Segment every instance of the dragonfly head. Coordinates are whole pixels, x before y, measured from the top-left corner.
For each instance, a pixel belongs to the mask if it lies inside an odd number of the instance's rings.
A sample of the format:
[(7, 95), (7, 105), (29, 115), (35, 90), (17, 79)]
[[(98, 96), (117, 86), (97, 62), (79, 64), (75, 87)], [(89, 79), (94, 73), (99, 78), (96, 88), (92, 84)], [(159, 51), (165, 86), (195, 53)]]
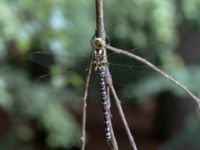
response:
[(99, 37), (95, 38), (94, 37), (93, 44), (94, 45), (92, 45), (94, 49), (104, 49), (104, 48), (106, 45), (105, 41), (101, 38)]

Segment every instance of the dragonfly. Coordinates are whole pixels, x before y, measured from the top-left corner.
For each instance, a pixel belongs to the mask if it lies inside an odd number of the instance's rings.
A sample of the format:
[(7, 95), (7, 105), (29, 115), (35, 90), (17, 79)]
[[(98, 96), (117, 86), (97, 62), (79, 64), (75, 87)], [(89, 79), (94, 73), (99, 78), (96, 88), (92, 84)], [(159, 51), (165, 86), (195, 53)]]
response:
[[(85, 70), (87, 70), (87, 68), (85, 68), (86, 64), (86, 63), (89, 58), (84, 56), (77, 56), (68, 54), (66, 55), (62, 54), (58, 54), (51, 51), (34, 51), (29, 54), (29, 60), (45, 68), (49, 68), (51, 72), (47, 74), (43, 74), (37, 78), (35, 80), (36, 83), (42, 83), (49, 80), (57, 75), (66, 74), (74, 74), (78, 71), (79, 73), (84, 74)], [(109, 66), (110, 72), (114, 75), (113, 78), (114, 82), (117, 87), (121, 88), (127, 85), (128, 83), (133, 82), (137, 80), (148, 73), (150, 70), (147, 66), (124, 56), (120, 56), (112, 52), (111, 52), (107, 54), (109, 61), (108, 59), (107, 65)], [(63, 61), (65, 66), (60, 66), (60, 68), (56, 65), (64, 64), (62, 63)], [(66, 68), (66, 70), (64, 71), (59, 69), (64, 69), (62, 68)], [(74, 66), (80, 66), (75, 68)], [(124, 75), (126, 75), (126, 78), (124, 78)]]
[[(99, 79), (100, 93), (103, 113), (104, 123), (105, 136), (107, 143), (110, 143), (112, 138), (110, 124), (109, 120), (110, 114), (109, 109), (110, 105), (108, 100), (108, 96), (105, 78), (106, 74), (106, 67), (108, 66), (113, 69), (113, 71), (120, 70), (120, 69), (130, 72), (134, 71), (135, 75), (135, 71), (147, 69), (145, 65), (136, 63), (131, 58), (132, 63), (135, 63), (135, 65), (131, 65), (126, 63), (125, 64), (113, 63), (109, 61), (108, 61), (106, 53), (107, 53), (106, 48), (106, 42), (104, 41), (100, 38), (94, 38), (92, 41), (92, 53), (93, 63), (95, 66), (95, 70), (97, 71), (98, 79)], [(36, 63), (45, 67), (51, 67), (53, 63), (54, 65), (55, 63), (55, 57), (53, 53), (44, 52), (38, 51), (33, 51), (29, 56), (30, 60), (31, 60)], [(37, 81), (44, 80), (50, 76), (51, 74), (49, 75), (43, 75), (38, 78)], [(108, 57), (114, 59), (112, 60), (116, 60), (117, 56), (112, 53), (108, 53)], [(69, 59), (70, 56), (62, 56), (62, 59)], [(129, 62), (130, 64), (130, 60), (124, 58), (124, 62)], [(122, 75), (127, 77), (127, 73), (124, 73), (124, 71), (122, 71)], [(74, 59), (72, 55), (70, 59)], [(119, 77), (119, 71), (117, 74)], [(112, 69), (111, 68), (111, 73), (112, 73)], [(68, 73), (70, 72), (68, 69)]]

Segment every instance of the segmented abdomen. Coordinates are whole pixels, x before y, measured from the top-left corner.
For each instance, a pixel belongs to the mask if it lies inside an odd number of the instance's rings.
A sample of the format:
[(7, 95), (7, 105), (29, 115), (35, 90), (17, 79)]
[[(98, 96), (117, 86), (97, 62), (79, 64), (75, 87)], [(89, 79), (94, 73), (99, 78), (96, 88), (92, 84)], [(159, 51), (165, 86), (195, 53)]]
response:
[(112, 137), (111, 136), (110, 125), (110, 121), (108, 109), (108, 96), (106, 88), (105, 79), (104, 80), (105, 74), (105, 68), (104, 66), (100, 66), (99, 68), (98, 66), (98, 74), (100, 82), (101, 94), (102, 104), (103, 110), (104, 126), (105, 134), (107, 143), (108, 142), (110, 142)]

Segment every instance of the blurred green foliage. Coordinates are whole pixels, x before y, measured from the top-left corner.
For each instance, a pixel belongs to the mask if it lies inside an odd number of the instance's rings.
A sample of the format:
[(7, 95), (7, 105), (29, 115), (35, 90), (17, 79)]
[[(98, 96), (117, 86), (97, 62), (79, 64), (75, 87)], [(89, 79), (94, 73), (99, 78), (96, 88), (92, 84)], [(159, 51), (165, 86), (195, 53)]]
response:
[(200, 1), (196, 0), (186, 1), (188, 0), (183, 0), (182, 5), (182, 9), (185, 21), (186, 19), (187, 21), (187, 23), (193, 28), (199, 28), (200, 24), (200, 19), (199, 17), (200, 13), (199, 9), (200, 7)]
[[(0, 5), (1, 12), (0, 17), (0, 31), (1, 35), (0, 40), (0, 93), (1, 97), (0, 102), (1, 107), (8, 113), (11, 121), (14, 126), (8, 135), (0, 141), (1, 149), (10, 150), (13, 145), (19, 144), (19, 149), (32, 149), (28, 146), (21, 146), (19, 143), (27, 142), (34, 138), (33, 128), (28, 124), (35, 121), (38, 130), (46, 131), (46, 143), (47, 147), (58, 147), (67, 148), (80, 145), (80, 127), (64, 105), (64, 104), (72, 101), (76, 104), (80, 102), (80, 92), (83, 87), (83, 79), (81, 75), (75, 72), (67, 76), (63, 75), (59, 75), (55, 77), (49, 82), (45, 84), (34, 84), (34, 82), (30, 77), (32, 73), (27, 59), (29, 53), (36, 50), (49, 51), (54, 54), (56, 62), (52, 67), (50, 71), (54, 72), (66, 70), (75, 66), (80, 73), (80, 68), (84, 69), (83, 62), (89, 57), (90, 51), (90, 45), (89, 41), (95, 32), (95, 6), (92, 0), (87, 1), (45, 0), (41, 1), (21, 0), (1, 0)], [(135, 0), (124, 0), (123, 2), (119, 0), (110, 0), (105, 2), (105, 18), (106, 30), (111, 40), (112, 45), (124, 48), (141, 47), (140, 54), (153, 58), (154, 62), (173, 73), (176, 79), (182, 82), (195, 92), (199, 92), (199, 67), (193, 66), (189, 68), (185, 66), (183, 61), (179, 55), (175, 52), (178, 42), (177, 29), (178, 25), (182, 23), (195, 24), (195, 28), (199, 27), (199, 19), (200, 15), (199, 8), (199, 0), (194, 0), (190, 1), (182, 0), (180, 6), (182, 14), (178, 11), (175, 0), (143, 0), (139, 1)], [(174, 86), (167, 81), (160, 77), (151, 74), (145, 76), (145, 80), (141, 79), (136, 83), (128, 85), (123, 91), (124, 95), (130, 98), (135, 97), (138, 99), (157, 94), (162, 91), (167, 90), (176, 91)], [(79, 57), (71, 57), (74, 59), (60, 59), (61, 55), (78, 56), (83, 57), (81, 61)], [(183, 91), (177, 90), (180, 92), (174, 92), (174, 94), (184, 95)], [(76, 88), (70, 88), (69, 84)]]

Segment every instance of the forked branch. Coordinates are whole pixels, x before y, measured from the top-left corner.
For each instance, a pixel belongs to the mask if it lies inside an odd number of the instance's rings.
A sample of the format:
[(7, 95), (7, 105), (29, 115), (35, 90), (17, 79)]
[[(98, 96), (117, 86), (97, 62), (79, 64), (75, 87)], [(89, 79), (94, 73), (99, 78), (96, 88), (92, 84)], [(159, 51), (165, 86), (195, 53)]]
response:
[[(110, 68), (106, 67), (107, 73), (107, 78), (106, 76), (107, 84), (111, 90), (111, 91), (115, 98), (117, 107), (123, 123), (127, 132), (131, 145), (133, 149), (133, 150), (137, 150), (137, 148), (132, 136), (126, 120), (120, 103), (114, 88), (112, 82), (112, 76), (110, 74), (109, 69)], [(105, 31), (104, 27), (103, 10), (103, 0), (96, 0), (96, 36), (99, 37), (105, 41)], [(115, 138), (114, 134), (113, 129), (112, 130), (112, 135), (114, 139), (112, 141), (113, 149), (118, 149), (118, 146), (116, 141)], [(110, 123), (111, 129), (112, 127), (112, 123), (110, 119)]]
[(145, 59), (138, 56), (134, 54), (118, 48), (115, 48), (111, 46), (107, 46), (107, 50), (108, 49), (116, 53), (125, 55), (132, 58), (137, 60), (145, 64), (149, 67), (163, 76), (168, 80), (169, 80), (179, 87), (186, 92), (189, 96), (195, 100), (198, 105), (199, 107), (200, 105), (199, 106), (200, 103), (200, 99), (193, 94), (189, 89), (180, 83), (171, 76), (166, 73), (165, 72), (161, 70), (157, 67)]
[(114, 132), (114, 130), (112, 124), (111, 115), (112, 117), (111, 113), (111, 109), (110, 111), (111, 106), (110, 95), (110, 87), (109, 86), (107, 87), (108, 101), (109, 106), (108, 110), (110, 114), (109, 115), (110, 117), (109, 118), (111, 133), (112, 137), (111, 141), (112, 139), (112, 149), (114, 150), (118, 150), (119, 149), (118, 146)]
[[(103, 0), (96, 0), (96, 31), (95, 36), (100, 38), (105, 41), (105, 35), (104, 22), (103, 7)], [(109, 113), (109, 124), (111, 132), (111, 138), (112, 136), (111, 141), (112, 149), (114, 150), (118, 150), (118, 146), (117, 144), (116, 137), (115, 137), (112, 125), (111, 117)], [(107, 90), (108, 93), (107, 94), (109, 99), (109, 93), (110, 95), (109, 89), (109, 87)], [(108, 112), (110, 112), (110, 109), (111, 108), (106, 108), (109, 109)], [(110, 99), (107, 100), (110, 101)]]
[(115, 102), (116, 105), (119, 113), (120, 117), (125, 129), (128, 136), (129, 141), (133, 150), (137, 150), (137, 147), (131, 132), (125, 117), (121, 104), (121, 102), (118, 97), (116, 92), (114, 86), (113, 87), (112, 77), (109, 71), (109, 69), (107, 66), (107, 73), (106, 82), (111, 90), (111, 92), (114, 98)]
[(113, 85), (114, 84), (110, 84), (109, 86), (111, 89), (111, 91), (114, 97), (115, 102), (117, 106), (118, 112), (119, 110), (120, 117), (122, 121), (124, 126), (130, 142), (131, 146), (133, 150), (137, 150), (137, 147), (131, 132), (125, 117), (121, 104), (121, 102), (118, 97)]

